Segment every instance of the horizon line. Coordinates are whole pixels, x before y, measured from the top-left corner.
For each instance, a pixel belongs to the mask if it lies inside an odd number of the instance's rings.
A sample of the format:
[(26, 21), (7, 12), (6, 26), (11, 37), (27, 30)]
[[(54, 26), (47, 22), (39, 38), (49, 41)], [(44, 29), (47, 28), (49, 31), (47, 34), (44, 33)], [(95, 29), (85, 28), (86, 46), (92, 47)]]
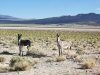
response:
[(75, 16), (81, 14), (100, 14), (100, 13), (90, 12), (86, 13), (82, 13), (72, 14), (66, 15), (54, 16), (50, 16), (42, 18), (23, 18), (11, 15), (0, 14), (0, 16), (7, 16), (15, 18), (28, 20), (31, 19), (41, 19), (52, 18), (56, 17), (69, 16)]

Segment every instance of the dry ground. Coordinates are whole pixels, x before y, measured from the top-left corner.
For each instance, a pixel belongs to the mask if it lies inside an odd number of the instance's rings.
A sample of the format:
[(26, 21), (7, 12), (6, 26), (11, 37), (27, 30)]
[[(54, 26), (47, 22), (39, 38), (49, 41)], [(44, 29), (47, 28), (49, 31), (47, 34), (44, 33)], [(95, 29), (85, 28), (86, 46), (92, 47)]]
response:
[[(89, 41), (83, 40), (78, 41), (76, 40), (64, 40), (62, 41), (63, 45), (63, 57), (62, 55), (61, 60), (58, 56), (58, 50), (56, 46), (56, 42), (55, 41), (51, 42), (49, 42), (48, 46), (45, 42), (41, 41), (35, 41), (33, 42), (28, 55), (26, 55), (26, 51), (27, 51), (26, 47), (23, 48), (24, 53), (24, 57), (33, 61), (33, 60), (37, 61), (37, 64), (34, 65), (31, 70), (23, 71), (10, 72), (4, 73), (0, 73), (0, 75), (100, 75), (100, 41), (95, 41), (87, 40)], [(11, 43), (12, 39), (15, 39), (15, 37), (1, 37), (0, 40), (0, 58), (1, 56), (7, 59), (5, 61), (1, 63), (0, 64), (6, 67), (9, 65), (9, 61), (10, 61), (12, 57), (17, 57), (19, 52), (18, 47), (17, 45)], [(100, 29), (80, 29), (60, 28), (54, 28), (54, 30), (57, 29), (56, 30), (79, 31), (93, 31), (100, 32)], [(91, 66), (88, 70), (85, 66), (85, 69), (83, 66), (85, 62), (89, 62)], [(40, 30), (40, 28), (35, 29), (29, 28), (27, 29), (32, 30)], [(7, 26), (7, 29), (17, 29), (15, 28), (8, 28)], [(47, 28), (42, 28), (42, 30), (47, 30)], [(69, 46), (71, 46), (71, 50), (70, 51)], [(25, 28), (17, 28), (19, 29), (23, 29)], [(61, 61), (57, 61), (58, 58)], [(5, 29), (4, 27), (3, 29)], [(24, 29), (26, 30), (26, 28)], [(50, 30), (52, 30), (51, 28)]]
[(56, 28), (58, 27), (0, 27), (0, 29), (17, 29), (21, 30), (19, 29), (28, 30), (55, 30), (68, 31), (78, 31), (89, 32), (93, 31), (94, 32), (100, 32), (100, 27), (77, 27), (79, 28), (75, 27), (74, 28), (72, 27), (73, 28), (60, 27)]

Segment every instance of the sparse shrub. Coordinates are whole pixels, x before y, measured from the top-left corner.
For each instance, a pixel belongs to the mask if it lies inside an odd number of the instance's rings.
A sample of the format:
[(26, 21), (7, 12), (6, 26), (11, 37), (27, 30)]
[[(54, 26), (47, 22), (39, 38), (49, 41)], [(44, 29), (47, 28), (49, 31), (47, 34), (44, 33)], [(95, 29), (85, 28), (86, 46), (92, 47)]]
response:
[(63, 56), (58, 56), (56, 59), (57, 62), (65, 61), (67, 59)]
[(54, 60), (50, 59), (47, 59), (46, 62), (52, 62)]
[(76, 53), (80, 55), (84, 54), (85, 53), (83, 49), (78, 49)]
[(36, 64), (40, 61), (37, 60), (35, 60), (31, 62), (33, 66), (34, 65)]
[(16, 63), (15, 62), (14, 68), (15, 66), (14, 70), (17, 71), (22, 71), (27, 70), (31, 68), (31, 64), (30, 66), (29, 62), (25, 61), (20, 61)]
[(4, 62), (5, 60), (5, 58), (4, 57), (0, 57), (0, 62)]
[(0, 65), (0, 73), (4, 73), (9, 71), (8, 70), (6, 67), (1, 67)]
[(3, 73), (8, 72), (9, 68), (6, 66), (3, 65), (5, 64), (0, 64), (0, 73)]
[(55, 47), (51, 50), (57, 50), (57, 48)]
[(83, 69), (91, 69), (96, 66), (96, 60), (92, 59), (88, 59), (90, 60), (85, 61), (83, 65), (82, 66)]
[(77, 55), (74, 60), (76, 62), (83, 62), (83, 58), (79, 55)]
[(66, 54), (66, 58), (69, 59), (75, 59), (77, 56), (77, 54), (72, 54), (74, 55), (68, 54)]
[(45, 61), (47, 62), (54, 62), (55, 60), (56, 59), (50, 58)]
[(31, 62), (28, 60), (24, 58), (18, 57), (13, 57), (10, 61), (10, 65), (8, 66), (10, 66), (12, 71), (24, 71), (32, 68), (32, 64), (33, 66), (32, 62)]

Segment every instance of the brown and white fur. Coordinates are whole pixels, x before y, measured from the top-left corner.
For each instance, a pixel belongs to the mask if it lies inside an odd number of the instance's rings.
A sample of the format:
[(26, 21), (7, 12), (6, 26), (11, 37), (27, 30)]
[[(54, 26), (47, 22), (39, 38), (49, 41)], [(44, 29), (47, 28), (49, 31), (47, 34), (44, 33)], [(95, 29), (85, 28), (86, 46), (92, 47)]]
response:
[(22, 55), (23, 57), (23, 53), (22, 48), (23, 46), (27, 46), (28, 52), (29, 50), (30, 45), (31, 47), (31, 41), (29, 40), (22, 40), (21, 38), (22, 34), (18, 34), (18, 41), (19, 51), (19, 55)]
[(59, 56), (61, 56), (63, 51), (62, 47), (62, 43), (60, 39), (60, 34), (57, 33), (56, 38), (57, 36), (57, 45), (59, 52)]

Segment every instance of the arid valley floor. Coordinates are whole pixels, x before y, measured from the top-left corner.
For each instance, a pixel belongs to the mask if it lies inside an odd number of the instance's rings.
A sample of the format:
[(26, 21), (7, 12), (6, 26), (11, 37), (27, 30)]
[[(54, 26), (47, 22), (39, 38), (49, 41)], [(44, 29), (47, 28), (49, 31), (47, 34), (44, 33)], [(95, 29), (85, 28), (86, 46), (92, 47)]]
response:
[[(100, 29), (98, 28), (86, 28), (88, 29), (82, 28), (43, 28), (17, 27), (0, 27), (0, 75), (100, 75)], [(19, 53), (18, 40), (17, 35), (21, 33), (22, 35), (22, 39), (27, 39), (31, 40), (32, 44), (30, 48), (29, 47), (29, 51), (27, 54), (27, 48), (25, 47), (22, 48), (24, 56), (23, 57), (18, 55)], [(56, 40), (56, 34), (59, 33), (60, 33), (62, 45), (63, 47), (63, 55), (61, 56), (59, 56), (58, 51)], [(30, 69), (30, 64), (27, 63), (26, 60), (30, 61), (32, 64)], [(23, 60), (23, 62), (20, 62), (21, 59), (21, 61)], [(16, 63), (14, 62), (19, 61)], [(22, 59), (25, 59), (25, 62), (24, 60)], [(11, 65), (14, 64), (13, 66)], [(70, 48), (71, 46), (71, 50)], [(13, 64), (12, 62), (13, 60)], [(26, 71), (23, 71), (24, 70)]]

